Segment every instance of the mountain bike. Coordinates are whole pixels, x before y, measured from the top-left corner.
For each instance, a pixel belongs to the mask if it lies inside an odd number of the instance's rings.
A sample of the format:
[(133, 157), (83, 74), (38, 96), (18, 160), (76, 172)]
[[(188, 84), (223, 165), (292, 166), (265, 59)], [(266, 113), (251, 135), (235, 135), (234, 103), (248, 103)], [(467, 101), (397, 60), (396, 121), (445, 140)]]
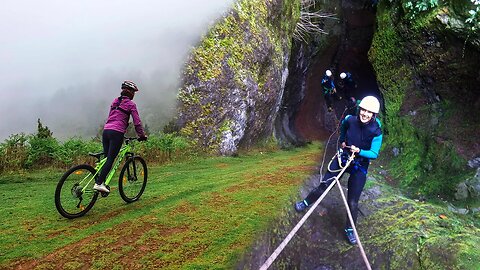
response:
[[(62, 216), (71, 219), (83, 216), (93, 207), (100, 193), (102, 197), (106, 197), (110, 194), (106, 192), (100, 192), (93, 189), (95, 181), (106, 161), (106, 157), (101, 158), (106, 154), (101, 153), (89, 153), (89, 155), (97, 159), (94, 167), (88, 164), (83, 164), (72, 167), (64, 173), (57, 185), (55, 193), (55, 204), (58, 211)], [(147, 166), (145, 160), (132, 152), (132, 142), (138, 138), (129, 138), (125, 137), (125, 143), (120, 150), (110, 172), (106, 177), (105, 184), (110, 191), (109, 184), (123, 159), (126, 159), (119, 176), (118, 189), (121, 197), (125, 202), (129, 203), (137, 201), (141, 196), (145, 189), (148, 175)]]

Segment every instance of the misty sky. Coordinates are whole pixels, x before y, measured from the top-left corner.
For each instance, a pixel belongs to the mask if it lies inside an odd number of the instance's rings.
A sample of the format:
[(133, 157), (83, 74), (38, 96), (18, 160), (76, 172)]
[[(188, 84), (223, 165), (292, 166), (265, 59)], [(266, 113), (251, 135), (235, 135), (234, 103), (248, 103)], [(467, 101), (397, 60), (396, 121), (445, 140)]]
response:
[(30, 0), (2, 0), (0, 11), (0, 79), (3, 101), (0, 107), (0, 143), (12, 133), (35, 133), (38, 118), (53, 131), (55, 137), (62, 138), (76, 136), (93, 137), (105, 120), (112, 100), (119, 95), (121, 82), (126, 79), (135, 81), (140, 89), (134, 100), (137, 104), (143, 122), (148, 124), (152, 130), (158, 129), (169, 120), (175, 111), (174, 106), (182, 67), (190, 49), (198, 43), (201, 37), (218, 18), (229, 9), (233, 0), (192, 0), (176, 1), (154, 0), (83, 0), (79, 1), (49, 0), (38, 1)]

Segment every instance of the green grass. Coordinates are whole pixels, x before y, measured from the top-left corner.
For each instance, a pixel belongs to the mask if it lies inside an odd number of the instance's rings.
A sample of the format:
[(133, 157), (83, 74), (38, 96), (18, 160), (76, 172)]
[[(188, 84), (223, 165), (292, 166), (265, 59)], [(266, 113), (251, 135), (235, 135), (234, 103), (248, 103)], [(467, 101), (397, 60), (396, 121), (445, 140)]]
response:
[(158, 269), (216, 269), (232, 268), (261, 232), (280, 215), (298, 193), (298, 187), (313, 170), (320, 154), (318, 143), (304, 148), (285, 151), (251, 153), (237, 157), (219, 157), (166, 165), (161, 167), (149, 167), (149, 181), (145, 192), (140, 201), (126, 205), (116, 191), (116, 182), (111, 196), (99, 199), (93, 209), (82, 218), (69, 220), (59, 216), (54, 205), (54, 191), (62, 171), (43, 171), (20, 175), (0, 175), (0, 193), (4, 203), (0, 212), (1, 225), (0, 246), (0, 268), (49, 268), (53, 267), (69, 269), (87, 268), (98, 269), (126, 269), (137, 268)]

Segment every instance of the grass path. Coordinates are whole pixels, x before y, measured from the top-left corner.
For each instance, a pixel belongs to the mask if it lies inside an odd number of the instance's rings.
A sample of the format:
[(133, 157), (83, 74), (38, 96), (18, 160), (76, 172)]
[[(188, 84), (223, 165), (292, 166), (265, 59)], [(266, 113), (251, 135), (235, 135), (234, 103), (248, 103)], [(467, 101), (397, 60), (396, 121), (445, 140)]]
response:
[(62, 173), (46, 171), (22, 175), (0, 176), (0, 193), (4, 204), (1, 209), (0, 268), (15, 269), (134, 269), (219, 269), (232, 268), (254, 241), (255, 237), (280, 215), (285, 207), (289, 207), (293, 196), (297, 195), (299, 186), (314, 170), (320, 157), (319, 144), (313, 144), (304, 148), (264, 153), (258, 152), (238, 157), (220, 157), (173, 164), (160, 167), (149, 167), (149, 180), (146, 191), (139, 202), (127, 205), (121, 199), (115, 187), (109, 197), (99, 199), (93, 209), (84, 217), (73, 220), (64, 219), (56, 212), (53, 196), (56, 184)]

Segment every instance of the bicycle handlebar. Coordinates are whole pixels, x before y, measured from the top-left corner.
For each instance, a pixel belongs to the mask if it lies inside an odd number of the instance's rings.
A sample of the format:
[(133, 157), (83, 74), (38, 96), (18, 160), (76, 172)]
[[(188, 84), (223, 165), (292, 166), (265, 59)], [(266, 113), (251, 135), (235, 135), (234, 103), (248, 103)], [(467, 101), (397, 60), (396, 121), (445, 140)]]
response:
[(138, 140), (136, 141), (138, 141), (139, 138), (135, 137), (128, 137), (124, 136), (125, 142), (125, 144), (129, 145), (128, 144), (132, 141)]

